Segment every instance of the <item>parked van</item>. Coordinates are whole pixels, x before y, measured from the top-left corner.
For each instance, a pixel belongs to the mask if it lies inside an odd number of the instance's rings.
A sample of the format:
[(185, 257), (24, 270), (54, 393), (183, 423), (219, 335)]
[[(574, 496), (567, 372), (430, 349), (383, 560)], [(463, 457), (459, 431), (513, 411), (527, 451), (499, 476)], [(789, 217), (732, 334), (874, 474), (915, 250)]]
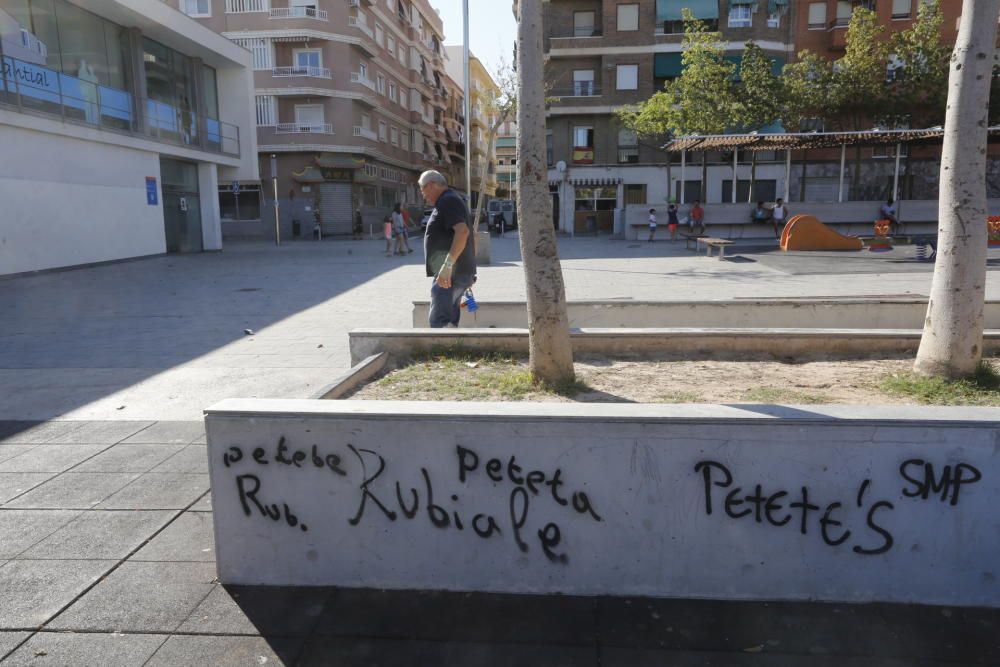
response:
[(490, 230), (501, 230), (501, 221), (505, 230), (517, 229), (517, 224), (516, 203), (512, 200), (494, 200), (489, 201), (487, 209), (487, 221)]

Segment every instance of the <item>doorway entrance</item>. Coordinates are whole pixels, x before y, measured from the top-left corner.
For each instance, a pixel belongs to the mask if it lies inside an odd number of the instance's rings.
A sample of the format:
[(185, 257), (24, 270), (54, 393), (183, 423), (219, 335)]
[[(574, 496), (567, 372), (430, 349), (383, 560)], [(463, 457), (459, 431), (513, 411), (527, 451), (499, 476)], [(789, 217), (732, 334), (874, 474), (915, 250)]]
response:
[(160, 163), (166, 245), (167, 252), (178, 253), (202, 252), (203, 248), (202, 227), (200, 213), (200, 194), (198, 184), (198, 169), (197, 164), (161, 158)]

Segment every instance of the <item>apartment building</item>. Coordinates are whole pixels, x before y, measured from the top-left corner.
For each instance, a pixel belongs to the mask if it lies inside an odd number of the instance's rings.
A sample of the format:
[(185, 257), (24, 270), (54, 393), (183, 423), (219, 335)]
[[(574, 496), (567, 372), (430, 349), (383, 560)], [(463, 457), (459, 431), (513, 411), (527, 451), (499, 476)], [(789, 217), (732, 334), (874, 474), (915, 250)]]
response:
[[(472, 183), (471, 207), (477, 206), (482, 177), (485, 166), (486, 180), (484, 196), (491, 199), (495, 194), (497, 185), (495, 165), (495, 151), (491, 152), (489, 148), (489, 129), (493, 121), (489, 101), (499, 96), (499, 88), (486, 67), (474, 54), (470, 54), (470, 81), (471, 91), (465, 91), (470, 97), (471, 115), (469, 123), (469, 133)], [(446, 68), (449, 76), (455, 81), (464, 83), (464, 62), (463, 47), (459, 45), (446, 46), (447, 56)]]
[[(497, 179), (498, 185), (497, 194), (498, 198), (516, 200), (517, 192), (517, 127), (516, 120), (508, 119), (501, 127), (497, 137), (495, 150)], [(501, 189), (507, 193), (501, 195)]]
[[(832, 58), (842, 57), (846, 42), (846, 33), (854, 9), (860, 6), (875, 11), (879, 24), (886, 28), (884, 36), (887, 40), (892, 33), (910, 28), (917, 16), (918, 5), (925, 0), (808, 0), (804, 3), (804, 10), (797, 14), (794, 35), (797, 51), (806, 50)], [(953, 44), (957, 38), (958, 22), (962, 7), (962, 0), (940, 0), (940, 6), (943, 14), (942, 37), (945, 43)]]
[(448, 141), (442, 120), (446, 108), (442, 20), (426, 0), (169, 0), (215, 31), (251, 52), (254, 71), (255, 109), (262, 178), (266, 186), (262, 195), (262, 220), (233, 219), (226, 224), (232, 233), (267, 235), (274, 226), (270, 206), (273, 202), (272, 179), (276, 177), (282, 231), (284, 235), (310, 234), (317, 223), (325, 235), (351, 234), (353, 213), (360, 208), (367, 222), (377, 222), (397, 203), (416, 206), (421, 202), (416, 182), (422, 171), (447, 165)]
[(439, 169), (446, 177), (453, 188), (464, 193), (466, 180), (465, 171), (465, 131), (464, 102), (465, 98), (462, 85), (455, 80), (446, 72), (443, 77), (446, 107), (443, 116), (443, 123), (447, 140), (446, 149), (446, 164), (444, 169)]
[[(739, 61), (746, 41), (752, 39), (771, 57), (777, 70), (794, 55), (793, 28), (797, 3), (779, 0), (549, 0), (544, 9), (546, 74), (554, 100), (547, 114), (549, 173), (557, 227), (566, 233), (620, 232), (620, 212), (626, 204), (665, 205), (668, 198), (678, 198), (681, 183), (676, 179), (668, 187), (666, 157), (654, 146), (641, 145), (635, 134), (619, 126), (614, 117), (615, 110), (647, 99), (667, 81), (680, 75), (683, 32), (682, 8), (690, 9), (695, 16), (717, 29), (725, 43), (727, 57)], [(703, 196), (720, 201), (726, 196), (721, 165), (710, 170), (707, 192)], [(778, 163), (760, 165), (761, 180), (777, 180), (782, 170)], [(691, 182), (686, 188), (699, 188), (699, 182)]]
[(177, 252), (220, 250), (222, 241), (218, 183), (258, 182), (249, 54), (164, 3), (147, 0), (0, 0), (0, 202), (0, 274), (12, 274)]

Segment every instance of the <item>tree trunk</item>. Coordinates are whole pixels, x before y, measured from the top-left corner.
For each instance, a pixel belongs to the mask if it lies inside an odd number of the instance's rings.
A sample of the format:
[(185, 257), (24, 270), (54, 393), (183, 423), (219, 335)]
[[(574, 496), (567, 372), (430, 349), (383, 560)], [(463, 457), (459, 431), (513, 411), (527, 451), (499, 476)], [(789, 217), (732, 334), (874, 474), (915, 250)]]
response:
[(517, 54), (519, 75), (517, 156), (518, 178), (519, 241), (525, 272), (529, 330), (530, 367), (534, 380), (553, 385), (573, 381), (574, 373), (564, 283), (557, 248), (555, 231), (551, 222), (551, 199), (548, 186), (546, 153), (544, 99), (545, 95), (542, 41), (542, 0), (518, 0), (519, 17)]
[(964, 0), (959, 33), (951, 59), (946, 119), (940, 178), (938, 247), (928, 309), (914, 370), (921, 375), (953, 379), (973, 375), (981, 359), (982, 348), (987, 248), (986, 161), (988, 100), (996, 38), (1000, 0)]

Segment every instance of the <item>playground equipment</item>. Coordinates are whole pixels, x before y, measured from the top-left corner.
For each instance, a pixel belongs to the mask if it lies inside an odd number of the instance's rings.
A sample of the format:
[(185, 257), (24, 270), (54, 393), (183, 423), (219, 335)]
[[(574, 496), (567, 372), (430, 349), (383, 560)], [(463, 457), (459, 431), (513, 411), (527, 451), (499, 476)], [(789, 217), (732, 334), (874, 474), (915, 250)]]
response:
[(785, 226), (782, 232), (780, 246), (782, 250), (818, 251), (825, 250), (860, 250), (864, 247), (860, 238), (842, 235), (830, 228), (813, 215), (796, 215), (791, 218)]
[(988, 234), (988, 247), (991, 248), (1000, 247), (1000, 216), (987, 216)]
[(889, 236), (890, 224), (890, 220), (878, 220), (874, 222), (874, 238), (869, 246), (869, 252), (890, 252), (893, 248), (892, 242)]

